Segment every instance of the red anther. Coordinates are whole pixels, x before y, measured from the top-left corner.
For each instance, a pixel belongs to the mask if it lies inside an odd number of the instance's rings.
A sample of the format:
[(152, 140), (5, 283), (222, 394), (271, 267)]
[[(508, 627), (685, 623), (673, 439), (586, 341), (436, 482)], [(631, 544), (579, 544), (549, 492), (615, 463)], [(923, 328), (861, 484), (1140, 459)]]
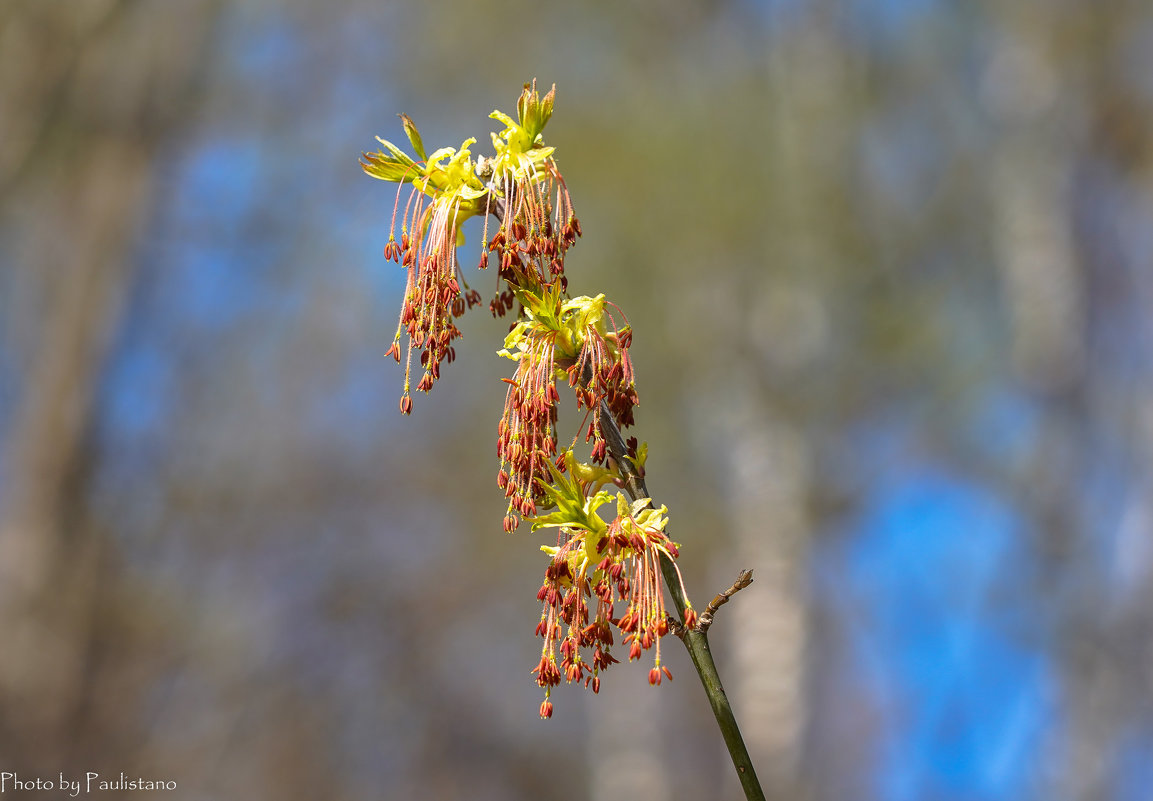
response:
[(597, 463), (602, 462), (605, 458), (607, 450), (605, 440), (597, 440), (592, 449), (591, 456), (592, 461)]
[(540, 705), (540, 717), (543, 719), (551, 718), (553, 713), (553, 705), (550, 701), (546, 700)]
[(532, 672), (537, 674), (537, 681), (539, 686), (554, 686), (559, 684), (561, 676), (559, 670), (553, 661), (546, 656), (542, 656), (541, 662)]
[(661, 672), (655, 667), (650, 670), (648, 678), (649, 684), (655, 686), (661, 684)]
[(400, 403), (400, 410), (402, 414), (407, 415), (411, 414), (412, 406), (412, 398), (407, 394), (402, 396)]

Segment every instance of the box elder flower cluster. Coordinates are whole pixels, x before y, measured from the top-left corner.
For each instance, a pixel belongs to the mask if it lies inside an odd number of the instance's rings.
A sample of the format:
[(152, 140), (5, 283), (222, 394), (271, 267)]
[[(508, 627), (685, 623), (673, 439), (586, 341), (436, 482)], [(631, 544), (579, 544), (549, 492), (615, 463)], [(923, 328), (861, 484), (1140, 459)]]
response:
[[(543, 640), (541, 659), (533, 672), (545, 693), (540, 716), (552, 716), (551, 689), (563, 679), (599, 691), (600, 673), (618, 661), (610, 653), (616, 629), (633, 661), (650, 649), (655, 657), (648, 679), (653, 686), (672, 675), (660, 661), (660, 640), (669, 630), (659, 561), (678, 557), (678, 546), (666, 535), (667, 509), (643, 498), (630, 502), (619, 490), (625, 478), (608, 452), (602, 414), (620, 428), (630, 427), (638, 399), (629, 349), (633, 330), (619, 309), (602, 295), (569, 297), (564, 262), (582, 231), (563, 177), (541, 134), (552, 113), (556, 87), (541, 98), (534, 84), (526, 85), (517, 102), (517, 120), (496, 110), (490, 115), (505, 127), (492, 135), (493, 157), (472, 159), (474, 139), (427, 154), (418, 130), (408, 116), (400, 115), (415, 158), (382, 138), (382, 151), (363, 154), (362, 166), (367, 175), (399, 184), (385, 256), (408, 271), (404, 300), (390, 355), (400, 363), (403, 338), (407, 335), (401, 413), (411, 414), (414, 351), (422, 374), (414, 389), (427, 393), (440, 377), (441, 365), (454, 361), (459, 319), (483, 298), (465, 282), (456, 251), (465, 242), (461, 225), (473, 216), (484, 218), (479, 269), (497, 262), (497, 289), (488, 306), (494, 317), (516, 314), (499, 354), (516, 363), (497, 430), (498, 484), (509, 500), (503, 530), (513, 533), (524, 519), (533, 529), (558, 528), (557, 545), (541, 547), (550, 559), (537, 599), (544, 605), (536, 632)], [(570, 443), (558, 444), (558, 384), (570, 388), (584, 417)], [(647, 448), (630, 437), (628, 459), (642, 472)], [(582, 436), (589, 453), (587, 463), (575, 455)], [(615, 514), (609, 522), (598, 511), (614, 501)], [(693, 627), (697, 615), (688, 605), (684, 625)]]

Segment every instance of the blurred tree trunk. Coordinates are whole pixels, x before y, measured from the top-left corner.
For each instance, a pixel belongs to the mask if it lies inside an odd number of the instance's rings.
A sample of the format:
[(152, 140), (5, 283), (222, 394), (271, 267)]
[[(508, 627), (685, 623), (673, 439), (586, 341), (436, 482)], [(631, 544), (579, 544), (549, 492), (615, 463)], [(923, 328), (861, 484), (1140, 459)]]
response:
[(13, 135), (0, 142), (0, 223), (14, 232), (12, 256), (33, 308), (15, 310), (23, 327), (25, 378), (5, 443), (3, 501), (0, 511), (0, 627), (8, 641), (0, 653), (0, 750), (22, 770), (57, 767), (69, 744), (69, 719), (81, 698), (94, 594), (109, 577), (96, 575), (100, 546), (77, 525), (87, 493), (80, 470), (104, 358), (132, 278), (133, 246), (146, 213), (153, 165), (187, 103), (216, 6), (212, 3), (180, 2), (157, 4), (93, 2), (78, 4), (13, 3), (0, 11), (0, 35), (3, 39), (0, 115)]
[[(592, 723), (589, 728), (589, 797), (591, 801), (610, 801), (621, 798), (637, 801), (659, 801), (671, 796), (670, 782), (662, 768), (664, 761), (662, 755), (669, 745), (661, 735), (663, 729), (652, 724), (660, 719), (662, 711), (659, 691), (641, 683), (641, 675), (609, 675), (598, 695), (588, 693), (585, 704), (587, 717)], [(680, 642), (669, 641), (663, 647), (680, 647)], [(685, 685), (695, 691), (699, 689), (686, 679)], [(695, 676), (685, 676), (689, 680), (695, 681)]]
[(786, 409), (803, 399), (789, 395), (793, 375), (810, 367), (822, 347), (798, 325), (761, 336), (784, 318), (795, 318), (839, 259), (838, 240), (829, 233), (849, 230), (833, 200), (843, 189), (846, 121), (852, 110), (845, 48), (838, 41), (837, 19), (829, 4), (817, 3), (804, 10), (775, 8), (768, 50), (766, 121), (773, 179), (765, 223), (785, 281), (768, 274), (750, 287), (734, 288), (734, 298), (746, 297), (749, 327), (742, 339), (757, 347), (745, 357), (770, 373), (761, 386), (733, 396), (761, 399), (745, 408), (726, 407), (728, 454), (725, 485), (737, 567), (755, 569), (755, 582), (724, 610), (723, 630), (730, 638), (735, 660), (732, 696), (755, 763), (770, 797), (802, 798), (812, 789), (802, 781), (801, 758), (809, 714), (806, 677), (811, 636), (807, 602), (807, 563), (810, 544), (811, 444), (803, 428)]
[[(1038, 590), (1058, 600), (1054, 648), (1064, 692), (1065, 729), (1054, 737), (1046, 777), (1053, 797), (1078, 801), (1122, 794), (1125, 742), (1150, 716), (1149, 639), (1153, 629), (1153, 600), (1147, 587), (1153, 559), (1148, 543), (1153, 512), (1149, 504), (1153, 455), (1146, 414), (1149, 398), (1148, 264), (1140, 264), (1141, 244), (1127, 238), (1132, 222), (1111, 214), (1127, 205), (1115, 199), (1134, 189), (1148, 166), (1149, 121), (1140, 115), (1141, 102), (1126, 94), (1114, 54), (1122, 50), (1129, 29), (1124, 4), (1103, 4), (1111, 13), (1051, 15), (1045, 10), (999, 6), (998, 42), (984, 81), (985, 99), (1003, 132), (994, 156), (991, 193), (995, 239), (1012, 331), (1012, 357), (1018, 380), (1047, 408), (1037, 449), (1020, 479), (1037, 527), (1048, 583)], [(1124, 479), (1116, 490), (1120, 509), (1104, 518), (1094, 512), (1093, 483), (1116, 466), (1110, 441), (1123, 443)], [(1133, 363), (1113, 346), (1124, 340), (1144, 355)]]
[[(1071, 800), (1119, 797), (1130, 787), (1125, 765), (1138, 752), (1143, 760), (1149, 752), (1148, 723), (1153, 712), (1153, 657), (1149, 644), (1153, 635), (1153, 506), (1153, 432), (1149, 411), (1153, 406), (1153, 334), (1147, 318), (1153, 294), (1147, 250), (1153, 162), (1153, 125), (1147, 99), (1141, 96), (1116, 55), (1128, 45), (1138, 6), (1112, 2), (1110, 14), (1097, 14), (1078, 28), (1074, 61), (1061, 52), (1062, 62), (1082, 88), (1082, 145), (1072, 162), (1076, 169), (1069, 214), (1084, 282), (1086, 317), (1083, 333), (1087, 354), (1083, 379), (1063, 410), (1081, 422), (1082, 438), (1070, 446), (1081, 469), (1062, 485), (1063, 515), (1079, 522), (1080, 538), (1069, 552), (1062, 625), (1063, 674), (1068, 688), (1069, 733), (1063, 758)], [(1081, 507), (1069, 501), (1069, 486), (1089, 486), (1120, 466), (1122, 479), (1112, 486), (1103, 505), (1101, 490), (1073, 494)]]

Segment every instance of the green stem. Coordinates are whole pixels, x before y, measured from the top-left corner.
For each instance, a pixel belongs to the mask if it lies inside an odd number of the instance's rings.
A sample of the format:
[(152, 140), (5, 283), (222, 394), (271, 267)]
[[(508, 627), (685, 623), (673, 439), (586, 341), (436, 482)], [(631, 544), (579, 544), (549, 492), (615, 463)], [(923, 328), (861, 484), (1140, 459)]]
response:
[[(764, 795), (727, 696), (723, 688), (709, 645), (706, 631), (683, 626), (687, 605), (680, 577), (671, 559), (662, 554), (660, 567), (682, 624), (682, 639), (703, 685), (714, 715), (748, 801), (765, 801)], [(626, 490), (634, 498), (651, 498), (644, 481), (627, 455), (627, 448), (619, 429), (603, 402), (600, 409), (600, 424), (610, 454), (616, 462)]]

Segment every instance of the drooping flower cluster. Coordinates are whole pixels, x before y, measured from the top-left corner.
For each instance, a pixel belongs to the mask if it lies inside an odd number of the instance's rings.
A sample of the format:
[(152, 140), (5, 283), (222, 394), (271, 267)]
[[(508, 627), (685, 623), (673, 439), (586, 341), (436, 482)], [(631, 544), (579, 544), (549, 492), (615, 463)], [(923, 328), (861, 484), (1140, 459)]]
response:
[[(654, 649), (654, 664), (649, 673), (649, 684), (658, 685), (672, 674), (660, 661), (660, 640), (669, 630), (664, 602), (660, 563), (662, 555), (671, 561), (679, 555), (678, 546), (663, 532), (667, 524), (667, 508), (654, 508), (646, 497), (630, 504), (622, 493), (615, 492), (617, 517), (607, 524), (596, 511), (614, 499), (614, 494), (602, 488), (616, 478), (614, 471), (577, 462), (570, 449), (564, 453), (565, 471), (551, 466), (552, 482), (545, 490), (556, 511), (532, 519), (532, 528), (557, 527), (561, 530), (555, 547), (541, 546), (551, 557), (538, 598), (544, 604), (536, 634), (544, 639), (540, 661), (533, 671), (547, 695), (541, 707), (542, 718), (552, 716), (551, 689), (562, 681), (582, 682), (595, 693), (599, 691), (600, 673), (618, 661), (609, 651), (614, 643), (613, 628), (617, 629), (629, 649), (629, 662), (640, 658), (644, 651)], [(690, 605), (686, 612), (686, 625), (694, 625), (696, 616)], [(624, 604), (624, 614), (616, 617), (616, 604)], [(637, 458), (643, 464), (643, 448)]]
[(631, 327), (626, 324), (618, 329), (606, 307), (607, 303), (603, 294), (592, 298), (578, 298), (572, 307), (572, 327), (581, 345), (576, 361), (567, 369), (568, 380), (576, 395), (578, 409), (584, 408), (589, 411), (585, 441), (593, 440), (591, 460), (602, 464), (607, 454), (607, 447), (601, 427), (600, 409), (603, 402), (615, 422), (622, 428), (631, 426), (634, 421), (633, 408), (638, 402), (633, 369), (628, 350), (632, 337)]
[[(502, 461), (498, 482), (510, 500), (504, 528), (511, 532), (518, 525), (517, 515), (528, 516), (535, 514), (535, 504), (544, 495), (548, 477), (545, 466), (554, 460), (557, 449), (555, 425), (558, 396), (555, 386), (557, 379), (566, 380), (575, 392), (578, 409), (586, 409), (586, 442), (592, 440), (592, 462), (604, 463), (607, 453), (599, 412), (603, 402), (618, 425), (624, 427), (633, 423), (632, 408), (637, 401), (633, 371), (627, 349), (631, 336), (631, 328), (616, 329), (603, 295), (566, 300), (556, 281), (538, 293), (517, 289), (514, 293), (522, 305), (522, 319), (511, 329), (499, 354), (518, 362), (517, 376), (509, 382), (504, 413), (498, 431), (498, 455)], [(556, 465), (563, 470), (563, 459), (556, 459)]]
[[(653, 509), (647, 498), (630, 504), (617, 492), (617, 518), (605, 523), (596, 510), (615, 497), (603, 487), (623, 480), (608, 455), (602, 413), (622, 428), (632, 425), (637, 396), (629, 351), (633, 331), (620, 310), (603, 296), (568, 298), (564, 259), (581, 232), (567, 187), (541, 132), (552, 115), (555, 87), (542, 98), (527, 84), (518, 101), (518, 120), (495, 110), (490, 116), (505, 126), (492, 136), (494, 157), (471, 160), (471, 137), (458, 148), (442, 148), (427, 156), (419, 133), (409, 117), (400, 115), (416, 159), (382, 138), (383, 151), (363, 155), (362, 168), (371, 176), (399, 184), (385, 256), (408, 270), (404, 302), (389, 355), (400, 361), (401, 337), (409, 337), (401, 412), (411, 413), (410, 376), (414, 348), (424, 372), (415, 388), (426, 393), (440, 377), (441, 364), (455, 359), (454, 341), (462, 335), (455, 322), (482, 299), (465, 282), (456, 253), (464, 238), (461, 223), (474, 216), (484, 217), (480, 269), (486, 268), (492, 255), (498, 260), (497, 290), (489, 309), (497, 317), (518, 309), (500, 354), (516, 362), (498, 429), (499, 485), (509, 500), (503, 527), (511, 533), (526, 518), (534, 528), (558, 527), (557, 546), (543, 548), (551, 557), (538, 598), (545, 604), (538, 632), (545, 640), (536, 680), (547, 690), (541, 717), (551, 716), (550, 691), (562, 678), (599, 690), (599, 673), (617, 660), (610, 655), (614, 627), (629, 646), (629, 661), (655, 647), (655, 663), (648, 677), (653, 685), (672, 675), (660, 663), (659, 640), (668, 630), (661, 585), (661, 560), (675, 560), (678, 547), (665, 535), (666, 509)], [(557, 433), (558, 381), (569, 385), (584, 416), (570, 445), (559, 449)], [(577, 461), (573, 451), (582, 431), (591, 450), (589, 465)], [(645, 453), (630, 439), (629, 454), (642, 470)], [(400, 198), (406, 184), (412, 187), (401, 214)], [(696, 616), (689, 605), (685, 622), (691, 625)], [(401, 220), (400, 241), (394, 236), (398, 213)], [(489, 238), (489, 217), (495, 219), (496, 231)]]
[(427, 393), (440, 375), (440, 362), (454, 360), (453, 341), (462, 335), (454, 320), (482, 300), (476, 290), (461, 291), (464, 283), (455, 249), (463, 239), (461, 225), (466, 219), (484, 211), (479, 201), (488, 192), (474, 173), (469, 147), (476, 139), (467, 139), (458, 150), (442, 147), (425, 160), (423, 144), (413, 123), (405, 116), (405, 129), (421, 162), (415, 162), (393, 144), (377, 137), (390, 153), (364, 154), (363, 169), (372, 176), (413, 186), (403, 213), (400, 244), (395, 241), (395, 222), (400, 200), (400, 188), (394, 205), (393, 232), (385, 249), (386, 258), (402, 264), (407, 270), (405, 298), (393, 344), (387, 353), (399, 362), (401, 331), (409, 333), (404, 390), (400, 404), (403, 414), (411, 412), (410, 379), (412, 349), (420, 349), (420, 363), (425, 371), (416, 389)]
[[(495, 158), (480, 165), (480, 172), (489, 176), (502, 201), (494, 210), (499, 218), (499, 229), (490, 241), (486, 239), (488, 252), (496, 252), (500, 265), (500, 278), (525, 289), (547, 286), (559, 279), (562, 290), (567, 290), (567, 279), (564, 275), (564, 256), (581, 232), (564, 179), (552, 157), (555, 148), (544, 145), (541, 132), (551, 117), (555, 96), (555, 86), (542, 98), (538, 98), (534, 88), (526, 87), (518, 101), (518, 121), (497, 110), (489, 116), (505, 124), (505, 129), (492, 135)], [(498, 316), (508, 309), (494, 302), (493, 311)]]
[(517, 290), (523, 303), (522, 320), (515, 324), (505, 340), (505, 347), (499, 354), (516, 361), (517, 370), (513, 379), (504, 379), (508, 384), (503, 415), (498, 425), (497, 455), (500, 460), (498, 485), (510, 500), (504, 521), (504, 531), (513, 532), (519, 524), (519, 516), (530, 516), (536, 513), (536, 502), (543, 494), (551, 463), (557, 451), (556, 419), (559, 396), (556, 387), (558, 341), (563, 353), (563, 327), (560, 322), (561, 297), (559, 288), (555, 283), (539, 296)]

